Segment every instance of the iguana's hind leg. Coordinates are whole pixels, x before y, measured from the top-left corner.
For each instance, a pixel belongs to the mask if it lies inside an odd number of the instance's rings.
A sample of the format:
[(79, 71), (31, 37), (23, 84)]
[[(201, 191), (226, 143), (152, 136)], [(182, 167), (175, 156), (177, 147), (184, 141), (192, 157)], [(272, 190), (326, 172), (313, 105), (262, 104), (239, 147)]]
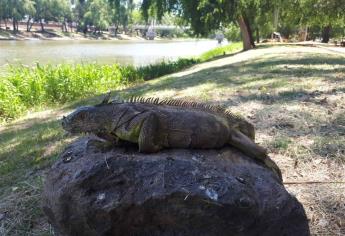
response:
[(248, 137), (241, 132), (237, 130), (232, 130), (231, 133), (229, 143), (233, 146), (239, 149), (250, 157), (254, 158), (261, 161), (268, 167), (272, 170), (279, 176), (280, 180), (282, 180), (282, 175), (280, 169), (276, 164), (276, 163), (269, 158), (266, 150), (255, 143)]
[(143, 122), (140, 130), (138, 142), (139, 148), (139, 152), (149, 153), (158, 152), (161, 148), (162, 147), (157, 144), (158, 136), (158, 131), (159, 121), (157, 116), (153, 113), (151, 113), (151, 114), (147, 116)]

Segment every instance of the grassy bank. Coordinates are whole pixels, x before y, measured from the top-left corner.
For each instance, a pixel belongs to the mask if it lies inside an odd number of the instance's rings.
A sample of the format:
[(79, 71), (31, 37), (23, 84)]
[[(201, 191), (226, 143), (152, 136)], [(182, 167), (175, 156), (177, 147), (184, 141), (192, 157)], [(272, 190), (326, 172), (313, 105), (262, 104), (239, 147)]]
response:
[(0, 76), (0, 118), (5, 119), (12, 119), (16, 118), (30, 109), (40, 107), (47, 107), (72, 101), (92, 95), (103, 93), (112, 89), (116, 89), (126, 87), (135, 83), (141, 82), (179, 71), (200, 62), (212, 59), (214, 57), (240, 50), (242, 47), (240, 43), (235, 43), (212, 50), (204, 54), (197, 58), (192, 58), (180, 59), (176, 61), (164, 62), (139, 68), (135, 68), (131, 66), (88, 64), (69, 65), (71, 64), (63, 64), (55, 66), (50, 65), (42, 66), (38, 64), (34, 67), (20, 66), (10, 66), (7, 72)]
[[(197, 65), (180, 73), (137, 84), (115, 92), (123, 96), (156, 96), (162, 98), (171, 97), (224, 105), (245, 116), (255, 125), (257, 141), (269, 150), (269, 154), (278, 164), (282, 170), (285, 181), (345, 181), (345, 64), (344, 57), (324, 49), (309, 47), (278, 46), (254, 50)], [(59, 121), (60, 117), (68, 113), (78, 105), (94, 104), (101, 101), (101, 97), (92, 95), (84, 99), (76, 99), (77, 103), (69, 103), (56, 109), (37, 113), (0, 126), (0, 216), (0, 235), (52, 235), (49, 225), (40, 208), (40, 195), (45, 173), (50, 165), (56, 160), (58, 154), (73, 138), (65, 136)], [(304, 205), (310, 224), (312, 235), (345, 235), (345, 220), (345, 184), (302, 184), (287, 186), (288, 190)]]
[(226, 56), (229, 54), (231, 54), (239, 51), (243, 49), (243, 46), (242, 42), (235, 42), (237, 43), (232, 43), (228, 45), (226, 45), (222, 47), (218, 47), (212, 50), (210, 50), (204, 53), (199, 56), (199, 60), (203, 62), (206, 61), (224, 56)]

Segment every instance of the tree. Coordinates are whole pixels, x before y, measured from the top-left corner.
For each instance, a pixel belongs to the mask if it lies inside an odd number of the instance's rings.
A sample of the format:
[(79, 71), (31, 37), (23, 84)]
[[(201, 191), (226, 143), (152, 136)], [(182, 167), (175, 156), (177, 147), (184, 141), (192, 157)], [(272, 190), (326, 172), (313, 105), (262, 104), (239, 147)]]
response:
[(12, 21), (13, 27), (13, 31), (18, 31), (18, 21), (24, 19), (25, 15), (32, 14), (32, 13), (35, 9), (34, 8), (34, 2), (31, 0), (11, 0), (7, 1), (2, 1), (1, 6), (4, 10), (0, 10), (6, 22), (6, 19), (10, 18)]
[(301, 29), (305, 33), (303, 38), (306, 40), (311, 38), (314, 39), (317, 37), (321, 37), (323, 42), (328, 42), (331, 36), (333, 27), (344, 27), (345, 23), (344, 19), (345, 5), (345, 0), (287, 0), (280, 3), (281, 9), (280, 20), (281, 18), (281, 24), (279, 27), (282, 32), (287, 36), (294, 33), (295, 29)]
[(35, 4), (36, 12), (34, 17), (35, 21), (39, 22), (41, 26), (41, 31), (43, 32), (45, 31), (44, 26), (44, 22), (49, 20), (52, 16), (51, 11), (51, 1), (49, 0), (35, 0)]
[(70, 2), (69, 0), (55, 0), (51, 1), (50, 5), (52, 17), (50, 17), (54, 20), (62, 23), (62, 30), (66, 32), (67, 32), (67, 22), (71, 22), (72, 20), (72, 12)]
[(109, 15), (110, 15), (111, 22), (115, 27), (115, 35), (117, 34), (120, 24), (123, 28), (125, 32), (126, 30), (128, 25), (133, 11), (135, 6), (133, 0), (108, 0), (109, 5), (110, 7), (110, 11)]
[(7, 0), (0, 0), (0, 30), (1, 28), (1, 21), (3, 20), (5, 23), (5, 30), (7, 26), (7, 18), (9, 17), (8, 12), (9, 12), (8, 8), (8, 4)]
[(76, 6), (74, 9), (74, 16), (77, 23), (77, 30), (86, 33), (88, 29), (87, 30), (87, 25), (84, 24), (84, 16), (87, 9), (87, 2), (84, 0), (80, 0), (76, 2)]
[(94, 32), (99, 31), (100, 33), (100, 30), (105, 29), (109, 26), (110, 19), (108, 6), (106, 0), (94, 0), (89, 2), (87, 9), (84, 16), (84, 24), (86, 25), (90, 25), (94, 26)]
[(27, 25), (26, 29), (28, 33), (29, 32), (31, 31), (31, 27), (32, 27), (31, 21), (36, 13), (36, 11), (35, 2), (32, 0), (28, 1), (24, 1), (24, 5), (25, 13), (27, 17)]
[(241, 31), (244, 49), (245, 50), (251, 49), (255, 46), (252, 31), (252, 24), (258, 9), (259, 8), (264, 5), (268, 5), (270, 1), (266, 0), (212, 0), (214, 1), (204, 0), (199, 1), (193, 0), (143, 0), (141, 7), (144, 16), (147, 20), (149, 12), (155, 12), (158, 18), (162, 17), (164, 12), (172, 12), (184, 18), (186, 22), (188, 22), (196, 34), (200, 36), (209, 34), (212, 31), (232, 22), (236, 22), (239, 26)]

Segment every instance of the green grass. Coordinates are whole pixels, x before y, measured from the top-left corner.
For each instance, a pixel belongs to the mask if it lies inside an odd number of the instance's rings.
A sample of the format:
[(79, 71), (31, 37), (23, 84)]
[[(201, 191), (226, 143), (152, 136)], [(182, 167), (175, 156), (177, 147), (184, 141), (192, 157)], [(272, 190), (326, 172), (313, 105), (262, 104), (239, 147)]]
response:
[(164, 62), (154, 65), (139, 68), (135, 68), (131, 66), (88, 64), (76, 64), (78, 65), (63, 64), (55, 66), (50, 65), (42, 66), (38, 64), (33, 68), (25, 66), (11, 66), (8, 72), (0, 76), (0, 118), (7, 119), (15, 118), (34, 107), (45, 107), (58, 104), (61, 104), (92, 95), (103, 93), (112, 89), (116, 89), (171, 73), (183, 69), (196, 63), (196, 59), (180, 59), (175, 62)]
[(22, 123), (20, 122), (13, 126), (8, 125), (8, 129), (1, 131), (0, 140), (0, 199), (0, 213), (5, 213), (6, 218), (0, 221), (0, 235), (47, 235), (50, 229), (42, 227), (38, 219), (42, 218), (43, 214), (40, 208), (40, 194), (43, 183), (42, 170), (46, 169), (56, 158), (58, 153), (63, 147), (68, 142), (57, 120), (33, 119)]
[(278, 137), (273, 141), (272, 145), (274, 149), (285, 150), (286, 150), (291, 142), (291, 140), (289, 138), (285, 137)]
[(217, 57), (224, 56), (228, 54), (240, 51), (243, 49), (243, 45), (242, 42), (237, 42), (224, 46), (215, 48), (215, 49), (208, 51), (202, 54), (199, 58), (201, 61), (205, 61), (216, 58)]
[(193, 65), (227, 53), (241, 50), (241, 43), (235, 43), (222, 47), (220, 47), (203, 54), (197, 58), (182, 58), (175, 61), (165, 61), (155, 64), (137, 68), (131, 66), (88, 64), (76, 64), (78, 65), (63, 64), (55, 66), (49, 65), (42, 66), (38, 64), (34, 67), (29, 67), (21, 65), (17, 66), (11, 65), (6, 72), (0, 74), (0, 119), (5, 120), (13, 119), (17, 118), (32, 108), (45, 107), (62, 104), (93, 95), (101, 94), (112, 89), (117, 89), (176, 72), (189, 67)]
[(7, 38), (8, 37), (11, 35), (9, 32), (3, 29), (0, 29), (0, 36), (3, 37)]
[[(257, 142), (268, 149), (271, 157), (283, 168), (284, 178), (291, 181), (298, 180), (344, 180), (345, 152), (345, 62), (342, 56), (325, 53), (318, 53), (318, 49), (308, 48), (301, 52), (296, 47), (280, 48), (268, 47), (258, 50), (274, 50), (262, 52), (259, 56), (239, 62), (235, 61), (241, 54), (220, 60), (227, 60), (226, 64), (219, 66), (219, 61), (212, 61), (206, 64), (200, 64), (181, 73), (135, 84), (129, 81), (129, 86), (121, 89), (115, 89), (114, 94), (124, 97), (134, 96), (156, 96), (162, 98), (178, 98), (193, 101), (202, 101), (212, 104), (222, 104), (245, 116), (255, 125)], [(49, 226), (39, 206), (41, 189), (45, 171), (56, 159), (61, 151), (74, 138), (65, 136), (59, 122), (60, 117), (78, 106), (97, 103), (102, 99), (91, 92), (80, 97), (76, 95), (73, 103), (69, 102), (57, 109), (36, 114), (0, 126), (0, 213), (7, 212), (5, 218), (0, 223), (0, 235), (51, 235)], [(343, 219), (345, 210), (341, 201), (344, 191), (343, 185), (321, 185), (326, 189), (313, 185), (298, 190), (296, 195), (302, 203), (311, 206), (306, 208), (313, 235), (323, 235), (332, 230), (337, 233), (336, 220)], [(321, 216), (331, 223), (323, 230), (317, 225)], [(336, 206), (336, 210), (330, 206)]]

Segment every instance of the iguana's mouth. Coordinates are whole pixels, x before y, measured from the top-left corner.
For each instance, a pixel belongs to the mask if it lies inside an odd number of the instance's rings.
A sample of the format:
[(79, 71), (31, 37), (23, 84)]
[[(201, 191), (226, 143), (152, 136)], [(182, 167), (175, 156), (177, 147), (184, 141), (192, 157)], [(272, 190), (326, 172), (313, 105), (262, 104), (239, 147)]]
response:
[(64, 130), (68, 131), (68, 127), (67, 122), (68, 124), (68, 118), (65, 116), (64, 115), (61, 121), (61, 124)]

